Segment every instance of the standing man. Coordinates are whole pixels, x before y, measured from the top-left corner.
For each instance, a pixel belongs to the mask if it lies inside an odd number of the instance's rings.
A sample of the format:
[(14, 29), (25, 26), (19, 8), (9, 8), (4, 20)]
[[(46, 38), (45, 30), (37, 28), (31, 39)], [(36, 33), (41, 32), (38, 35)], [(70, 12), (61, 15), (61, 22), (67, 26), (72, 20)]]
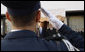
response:
[(47, 29), (49, 22), (48, 21), (44, 21), (40, 23), (41, 25), (42, 30), (41, 28), (42, 31), (40, 35), (40, 37), (44, 37), (44, 38), (48, 36)]
[[(65, 44), (61, 42), (59, 46), (56, 42), (49, 40), (51, 41), (47, 41), (43, 39), (43, 41), (40, 37), (39, 39), (36, 33), (35, 34), (36, 30), (36, 25), (39, 20), (40, 20), (40, 14), (41, 16), (40, 12), (39, 8), (40, 10), (40, 2), (38, 1), (1, 1), (3, 5), (5, 5), (7, 7), (6, 18), (10, 21), (12, 25), (12, 29), (11, 32), (8, 33), (1, 42), (1, 51), (68, 51), (68, 50)], [(59, 29), (60, 34), (61, 33), (67, 37), (68, 37), (69, 41), (71, 41), (71, 43), (75, 46), (80, 49), (82, 48), (83, 50), (84, 46), (84, 39), (77, 33), (71, 30), (70, 28), (63, 24)]]

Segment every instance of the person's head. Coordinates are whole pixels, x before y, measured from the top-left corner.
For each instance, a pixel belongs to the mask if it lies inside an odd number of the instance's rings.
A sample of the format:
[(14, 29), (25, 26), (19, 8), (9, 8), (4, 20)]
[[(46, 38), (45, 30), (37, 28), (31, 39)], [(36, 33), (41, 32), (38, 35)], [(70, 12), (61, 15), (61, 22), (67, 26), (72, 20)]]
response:
[(2, 1), (2, 5), (3, 3), (7, 8), (6, 16), (8, 20), (12, 23), (13, 26), (17, 27), (21, 27), (24, 28), (22, 27), (33, 26), (31, 25), (36, 24), (36, 22), (38, 22), (40, 18), (40, 11), (39, 10), (40, 6), (40, 2), (38, 1)]
[(43, 21), (45, 22), (41, 22), (41, 27), (43, 28), (47, 28), (49, 23), (48, 21)]

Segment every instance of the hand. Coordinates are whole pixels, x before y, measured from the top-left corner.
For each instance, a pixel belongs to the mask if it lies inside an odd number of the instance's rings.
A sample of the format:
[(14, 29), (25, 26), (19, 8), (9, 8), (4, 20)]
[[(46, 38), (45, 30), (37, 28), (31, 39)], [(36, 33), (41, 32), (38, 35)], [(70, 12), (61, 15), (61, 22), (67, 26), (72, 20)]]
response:
[(46, 16), (49, 18), (49, 22), (53, 25), (52, 26), (58, 30), (61, 28), (64, 23), (57, 18), (52, 14), (50, 12), (43, 8), (41, 8), (41, 10), (44, 14)]

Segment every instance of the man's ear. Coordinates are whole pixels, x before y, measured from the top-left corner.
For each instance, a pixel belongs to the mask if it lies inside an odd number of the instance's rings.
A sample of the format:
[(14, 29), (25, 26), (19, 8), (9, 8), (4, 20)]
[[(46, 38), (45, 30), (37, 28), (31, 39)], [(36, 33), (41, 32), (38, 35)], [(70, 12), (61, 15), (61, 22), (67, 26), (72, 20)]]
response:
[(11, 20), (8, 12), (6, 12), (6, 17), (10, 22)]
[(39, 22), (40, 21), (40, 17), (41, 15), (40, 10), (38, 10), (36, 18), (36, 22)]

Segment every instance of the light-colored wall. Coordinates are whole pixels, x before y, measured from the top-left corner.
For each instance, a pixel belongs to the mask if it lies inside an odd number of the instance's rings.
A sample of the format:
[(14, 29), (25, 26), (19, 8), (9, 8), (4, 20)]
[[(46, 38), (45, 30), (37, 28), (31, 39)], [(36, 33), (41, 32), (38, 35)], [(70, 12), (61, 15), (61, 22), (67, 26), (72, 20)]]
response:
[(78, 31), (83, 31), (84, 33), (84, 17), (82, 16), (70, 16), (69, 19), (69, 25), (73, 30)]
[(3, 34), (3, 23), (1, 19), (1, 34)]
[(11, 23), (6, 19), (6, 23), (7, 29), (7, 33), (11, 31), (12, 27)]

